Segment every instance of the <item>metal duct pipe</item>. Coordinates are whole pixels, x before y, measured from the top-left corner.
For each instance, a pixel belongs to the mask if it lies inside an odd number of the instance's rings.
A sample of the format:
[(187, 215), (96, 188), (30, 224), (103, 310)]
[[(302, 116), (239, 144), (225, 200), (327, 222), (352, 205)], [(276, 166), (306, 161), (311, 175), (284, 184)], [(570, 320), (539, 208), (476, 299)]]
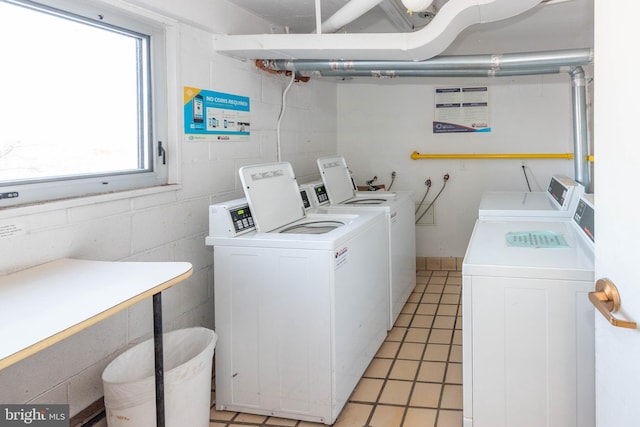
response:
[(423, 70), (419, 69), (413, 70), (355, 70), (341, 71), (325, 70), (319, 71), (320, 75), (324, 77), (332, 77), (336, 76), (345, 77), (367, 77), (384, 78), (407, 77), (490, 77), (513, 76), (547, 74), (558, 74), (564, 71), (561, 67), (544, 67), (546, 68), (526, 69), (496, 70), (478, 69), (461, 69)]
[(560, 50), (556, 51), (504, 54), (455, 56), (442, 56), (423, 61), (338, 61), (326, 60), (322, 61), (316, 60), (274, 60), (270, 63), (279, 70), (300, 71), (346, 70), (350, 71), (357, 70), (420, 70), (487, 69), (494, 70), (544, 67), (575, 66), (589, 64), (593, 59), (593, 49), (586, 49)]
[(322, 23), (321, 28), (321, 33), (333, 33), (358, 18), (383, 1), (384, 0), (351, 0), (329, 18)]
[(588, 138), (587, 123), (586, 100), (586, 81), (584, 71), (582, 67), (578, 66), (571, 69), (570, 74), (572, 81), (572, 97), (574, 152), (574, 167), (575, 179), (585, 187), (585, 191), (590, 191), (591, 185), (591, 176), (588, 158)]

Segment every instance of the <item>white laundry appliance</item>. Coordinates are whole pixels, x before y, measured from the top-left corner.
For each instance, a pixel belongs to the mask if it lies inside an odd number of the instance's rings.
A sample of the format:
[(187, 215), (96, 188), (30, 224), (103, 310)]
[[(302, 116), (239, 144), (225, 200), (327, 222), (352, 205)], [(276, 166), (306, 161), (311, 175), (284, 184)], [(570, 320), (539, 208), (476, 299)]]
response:
[(394, 192), (384, 191), (371, 192), (367, 191), (355, 191), (352, 184), (351, 177), (344, 158), (339, 157), (326, 157), (317, 159), (318, 165), (324, 186), (329, 197), (329, 205), (325, 207), (332, 212), (359, 212), (369, 210), (375, 210), (384, 211), (388, 226), (389, 256), (389, 316), (388, 329), (392, 328), (398, 316), (416, 285), (416, 253), (415, 230), (415, 207), (411, 192), (407, 191)]
[(463, 263), (463, 427), (595, 427), (594, 310), (587, 295), (594, 287), (594, 209), (592, 196), (584, 193), (571, 219), (552, 221), (505, 221), (477, 220)]
[[(256, 230), (242, 234), (209, 236), (206, 244), (214, 246), (215, 312), (215, 327), (218, 338), (216, 353), (216, 408), (332, 424), (336, 419), (354, 388), (386, 336), (388, 315), (387, 306), (388, 247), (377, 243), (386, 238), (386, 222), (382, 212), (336, 213), (305, 212), (291, 164), (285, 162), (240, 168), (240, 175)], [(243, 205), (225, 209), (231, 218), (247, 214)]]
[(584, 191), (584, 187), (579, 183), (565, 176), (559, 175), (553, 175), (546, 191), (539, 192), (499, 191), (490, 191), (483, 194), (479, 207), (479, 219), (527, 219), (535, 216), (541, 220), (555, 220), (561, 218), (571, 218), (580, 198)]

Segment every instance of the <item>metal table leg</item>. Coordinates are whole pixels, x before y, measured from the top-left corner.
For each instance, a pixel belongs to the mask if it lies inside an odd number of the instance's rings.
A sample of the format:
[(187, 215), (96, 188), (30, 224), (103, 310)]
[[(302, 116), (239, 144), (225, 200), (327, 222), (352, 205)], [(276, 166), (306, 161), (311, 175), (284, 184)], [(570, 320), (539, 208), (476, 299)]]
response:
[(153, 311), (154, 333), (155, 376), (156, 402), (156, 422), (157, 427), (165, 427), (164, 386), (163, 342), (162, 321), (162, 315), (161, 292), (153, 295)]

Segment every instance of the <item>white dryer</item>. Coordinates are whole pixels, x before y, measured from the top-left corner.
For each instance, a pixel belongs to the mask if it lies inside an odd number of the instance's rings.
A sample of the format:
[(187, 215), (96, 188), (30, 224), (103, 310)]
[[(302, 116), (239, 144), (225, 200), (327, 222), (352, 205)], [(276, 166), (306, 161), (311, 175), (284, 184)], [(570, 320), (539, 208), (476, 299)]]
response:
[(594, 309), (587, 296), (594, 286), (594, 210), (592, 196), (584, 194), (571, 219), (554, 221), (477, 221), (463, 263), (463, 427), (595, 427)]
[(377, 243), (386, 237), (386, 224), (383, 213), (377, 211), (353, 213), (305, 213), (297, 183), (289, 162), (240, 168), (240, 174), (256, 230), (242, 234), (209, 236), (206, 243), (214, 246), (215, 326), (218, 337), (216, 349), (216, 408), (332, 424), (386, 336), (387, 304), (388, 248)]
[(508, 219), (517, 220), (535, 217), (541, 220), (555, 220), (563, 218), (570, 218), (573, 214), (580, 198), (584, 191), (584, 187), (579, 183), (563, 175), (555, 175), (551, 179), (546, 191), (542, 192), (524, 192), (492, 191), (483, 194), (479, 208), (479, 219)]
[(395, 192), (383, 191), (370, 192), (366, 191), (355, 191), (352, 184), (351, 177), (344, 158), (339, 156), (319, 158), (317, 162), (320, 172), (330, 203), (326, 208), (332, 212), (359, 212), (365, 210), (379, 210), (384, 212), (388, 223), (389, 265), (389, 318), (388, 329), (392, 328), (398, 316), (416, 284), (415, 208), (412, 192), (406, 191)]

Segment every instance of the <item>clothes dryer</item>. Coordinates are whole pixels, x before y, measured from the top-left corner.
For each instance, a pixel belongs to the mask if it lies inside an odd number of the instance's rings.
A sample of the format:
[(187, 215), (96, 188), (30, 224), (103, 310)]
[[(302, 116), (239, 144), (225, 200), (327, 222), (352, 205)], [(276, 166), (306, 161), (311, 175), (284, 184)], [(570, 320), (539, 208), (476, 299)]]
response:
[(387, 306), (388, 248), (377, 243), (386, 238), (386, 222), (382, 211), (335, 213), (305, 212), (291, 164), (285, 162), (240, 168), (240, 175), (256, 230), (233, 236), (209, 236), (206, 243), (214, 246), (215, 326), (218, 339), (216, 350), (216, 408), (332, 424), (386, 336), (388, 315)]
[(508, 219), (517, 220), (535, 217), (541, 220), (556, 220), (560, 218), (571, 218), (581, 196), (584, 192), (584, 187), (579, 183), (563, 175), (555, 175), (551, 179), (546, 191), (542, 192), (521, 192), (491, 191), (483, 194), (479, 207), (479, 219)]
[(392, 328), (398, 316), (416, 285), (416, 253), (415, 230), (415, 207), (411, 192), (367, 191), (355, 191), (352, 184), (351, 177), (344, 158), (339, 156), (319, 158), (317, 162), (330, 203), (326, 208), (332, 212), (358, 212), (370, 210), (383, 211), (387, 220), (389, 249), (389, 298), (389, 312), (388, 329)]
[(587, 297), (594, 285), (594, 207), (591, 195), (583, 195), (571, 219), (552, 221), (483, 221), (477, 220), (463, 263), (463, 427), (538, 427), (595, 427), (594, 342), (594, 310)]

